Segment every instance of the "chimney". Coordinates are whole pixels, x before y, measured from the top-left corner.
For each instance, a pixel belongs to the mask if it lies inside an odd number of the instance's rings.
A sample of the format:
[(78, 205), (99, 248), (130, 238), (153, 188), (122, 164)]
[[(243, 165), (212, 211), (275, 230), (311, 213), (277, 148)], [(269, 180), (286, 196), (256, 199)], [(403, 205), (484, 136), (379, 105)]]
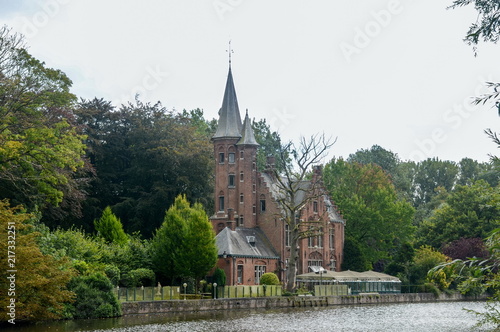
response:
[(233, 232), (235, 229), (235, 227), (236, 223), (234, 219), (234, 209), (230, 208), (228, 208), (228, 214), (227, 227), (231, 229)]
[(273, 174), (273, 172), (275, 168), (275, 157), (272, 155), (268, 155), (266, 158), (266, 173), (271, 174)]

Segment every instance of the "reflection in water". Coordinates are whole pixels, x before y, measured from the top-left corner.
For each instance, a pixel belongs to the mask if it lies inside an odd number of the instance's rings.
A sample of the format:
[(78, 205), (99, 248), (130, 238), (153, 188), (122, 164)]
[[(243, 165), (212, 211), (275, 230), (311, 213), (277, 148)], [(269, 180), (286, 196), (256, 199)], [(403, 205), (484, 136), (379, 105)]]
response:
[[(474, 327), (476, 320), (475, 315), (462, 310), (466, 308), (482, 312), (485, 302), (449, 302), (447, 303), (419, 303), (353, 306), (338, 306), (315, 308), (264, 310), (234, 310), (229, 312), (223, 311), (209, 313), (166, 315), (135, 315), (112, 319), (90, 320), (80, 320), (40, 324), (22, 327), (18, 326), (15, 331), (27, 332), (50, 331), (99, 331), (128, 332), (151, 331), (194, 332), (241, 332), (261, 330), (270, 330), (274, 332), (313, 331), (327, 332), (332, 331), (396, 331), (423, 331), (427, 332), (438, 331), (482, 331)], [(1, 329), (6, 331), (10, 329)]]

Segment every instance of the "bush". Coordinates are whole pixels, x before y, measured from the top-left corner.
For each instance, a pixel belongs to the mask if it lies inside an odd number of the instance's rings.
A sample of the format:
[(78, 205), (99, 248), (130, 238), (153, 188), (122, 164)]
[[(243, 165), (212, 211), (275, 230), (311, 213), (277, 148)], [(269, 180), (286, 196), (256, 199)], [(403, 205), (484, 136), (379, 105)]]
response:
[(113, 286), (117, 286), (120, 279), (120, 269), (114, 265), (106, 265), (104, 269), (104, 271), (106, 275), (109, 279), (113, 285)]
[(70, 281), (68, 288), (76, 294), (76, 300), (72, 305), (69, 310), (73, 318), (94, 318), (115, 317), (121, 315), (121, 307), (116, 297), (113, 292), (113, 287), (109, 279), (103, 273), (96, 273), (86, 276), (77, 276)]
[(265, 273), (261, 276), (260, 281), (260, 285), (279, 285), (280, 283), (278, 276), (276, 274), (269, 272), (270, 273)]
[(440, 295), (441, 292), (440, 291), (438, 287), (432, 283), (424, 283), (426, 284), (422, 285), (420, 291), (434, 294), (436, 298)]
[(133, 270), (129, 272), (124, 275), (122, 280), (122, 284), (127, 287), (153, 286), (155, 281), (155, 274), (152, 270), (143, 268), (138, 268), (140, 269)]
[(219, 268), (217, 268), (214, 273), (213, 276), (213, 282), (217, 283), (218, 286), (225, 286), (226, 282), (226, 276), (225, 271)]

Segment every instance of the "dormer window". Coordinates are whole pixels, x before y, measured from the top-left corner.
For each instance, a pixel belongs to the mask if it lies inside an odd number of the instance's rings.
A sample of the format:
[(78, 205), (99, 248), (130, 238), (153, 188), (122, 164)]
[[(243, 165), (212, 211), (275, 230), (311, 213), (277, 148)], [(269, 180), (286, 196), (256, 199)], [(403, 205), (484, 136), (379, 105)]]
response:
[(246, 239), (247, 237), (247, 242), (252, 246), (254, 247), (255, 245), (256, 239), (255, 241), (255, 236), (247, 236)]

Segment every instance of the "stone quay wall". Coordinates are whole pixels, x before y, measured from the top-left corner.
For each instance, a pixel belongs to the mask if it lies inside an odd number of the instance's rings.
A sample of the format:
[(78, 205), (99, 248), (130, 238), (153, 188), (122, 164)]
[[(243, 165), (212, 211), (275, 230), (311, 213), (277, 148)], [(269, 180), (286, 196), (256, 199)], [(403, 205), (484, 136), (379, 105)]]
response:
[(322, 307), (340, 305), (370, 305), (396, 303), (404, 303), (450, 301), (482, 300), (484, 299), (465, 297), (460, 294), (454, 294), (450, 295), (442, 294), (438, 297), (430, 293), (403, 293), (399, 294), (368, 294), (337, 296), (306, 296), (284, 297), (240, 298), (188, 300), (144, 301), (126, 302), (122, 303), (122, 310), (124, 315), (139, 314), (168, 313), (188, 313), (208, 311), (271, 308)]

